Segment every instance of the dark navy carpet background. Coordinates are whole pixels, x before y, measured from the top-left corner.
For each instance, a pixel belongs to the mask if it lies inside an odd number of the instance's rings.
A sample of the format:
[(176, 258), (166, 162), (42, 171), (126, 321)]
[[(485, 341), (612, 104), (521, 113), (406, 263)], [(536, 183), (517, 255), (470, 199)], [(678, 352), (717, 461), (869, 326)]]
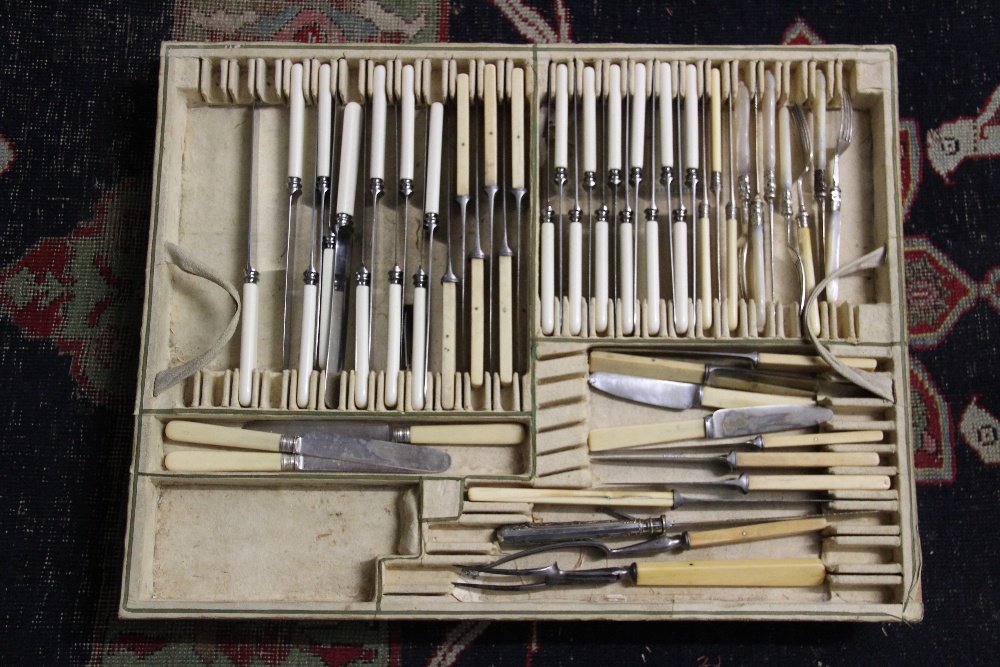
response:
[[(160, 41), (188, 37), (177, 25), (196, 4), (209, 17), (217, 2), (123, 3), (103, 1), (84, 3), (0, 2), (0, 411), (0, 665), (561, 664), (565, 665), (902, 664), (999, 664), (1000, 583), (996, 529), (1000, 514), (1000, 473), (967, 445), (959, 431), (960, 415), (972, 401), (991, 414), (1000, 414), (996, 377), (1000, 353), (995, 337), (1000, 322), (991, 270), (1000, 263), (1000, 167), (995, 156), (967, 160), (946, 180), (924, 159), (905, 230), (908, 237), (933, 246), (958, 267), (973, 291), (969, 306), (947, 331), (910, 355), (933, 381), (948, 426), (950, 467), (940, 480), (918, 487), (926, 619), (921, 625), (765, 623), (338, 623), (334, 629), (294, 623), (122, 622), (115, 617), (120, 577), (152, 163)], [(574, 42), (779, 44), (798, 21), (827, 44), (896, 44), (899, 58), (900, 117), (914, 121), (922, 145), (927, 131), (960, 116), (976, 117), (1000, 82), (1000, 54), (992, 3), (976, 0), (959, 5), (938, 1), (927, 3), (806, 2), (793, 7), (778, 3), (528, 3), (550, 28)], [(436, 20), (449, 42), (525, 42), (525, 31), (501, 9), (510, 2), (462, 1), (428, 3), (447, 13)], [(234, 10), (280, 16), (284, 2), (229, 2)], [(364, 3), (345, 1), (332, 4), (346, 17)], [(287, 2), (288, 13), (323, 4)], [(438, 660), (444, 646), (456, 646), (450, 658)]]

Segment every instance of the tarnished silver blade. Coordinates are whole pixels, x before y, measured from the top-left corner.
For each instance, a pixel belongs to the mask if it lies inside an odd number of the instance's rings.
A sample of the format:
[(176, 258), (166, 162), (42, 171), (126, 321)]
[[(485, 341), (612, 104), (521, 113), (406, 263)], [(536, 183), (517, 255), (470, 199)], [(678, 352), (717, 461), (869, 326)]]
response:
[(244, 429), (269, 432), (295, 437), (302, 436), (311, 433), (333, 433), (344, 436), (390, 441), (392, 428), (388, 423), (368, 422), (353, 420), (303, 420), (258, 420), (249, 422), (243, 426)]
[(296, 470), (304, 472), (331, 472), (356, 473), (414, 474), (411, 470), (397, 468), (367, 463), (359, 463), (334, 459), (299, 455), (293, 455)]
[(406, 471), (435, 473), (445, 471), (450, 467), (451, 459), (447, 453), (433, 447), (410, 445), (337, 434), (313, 432), (301, 436), (296, 453), (311, 456), (393, 468)]
[(831, 420), (835, 414), (827, 408), (816, 406), (806, 406), (776, 405), (721, 409), (717, 410), (705, 419), (706, 438), (718, 438), (737, 437), (805, 428)]
[(590, 375), (589, 382), (594, 388), (621, 398), (641, 403), (675, 409), (686, 409), (700, 406), (700, 385), (664, 380), (659, 380), (606, 372), (595, 372)]

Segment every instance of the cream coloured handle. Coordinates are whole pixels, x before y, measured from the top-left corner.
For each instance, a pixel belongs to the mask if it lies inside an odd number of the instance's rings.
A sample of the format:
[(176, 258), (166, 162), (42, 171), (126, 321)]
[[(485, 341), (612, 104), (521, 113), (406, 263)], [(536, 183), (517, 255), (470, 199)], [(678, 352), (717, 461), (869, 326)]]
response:
[(689, 324), (688, 297), (688, 272), (687, 223), (683, 221), (675, 221), (672, 225), (671, 232), (673, 236), (672, 278), (673, 286), (673, 316), (676, 334), (682, 335), (687, 332)]
[(881, 442), (885, 434), (879, 430), (864, 430), (862, 431), (839, 431), (810, 434), (779, 434), (762, 436), (762, 443), (764, 449), (777, 448), (826, 445), (833, 444), (847, 444)]
[(792, 468), (815, 467), (853, 466), (863, 467), (877, 466), (881, 460), (877, 452), (747, 452), (736, 454), (735, 460), (738, 468)]
[(411, 399), (412, 406), (417, 410), (421, 410), (425, 408), (426, 376), (426, 355), (425, 351), (427, 314), (427, 287), (415, 287), (413, 295), (413, 351)]
[(314, 365), (316, 312), (318, 291), (316, 285), (303, 285), (303, 303), (302, 320), (296, 401), (297, 406), (304, 409), (309, 406), (310, 395), (311, 375)]
[(318, 366), (322, 371), (327, 369), (331, 321), (330, 313), (333, 285), (334, 248), (323, 248), (321, 261), (320, 288), (318, 350), (319, 350)]
[(659, 308), (660, 292), (659, 228), (657, 220), (648, 220), (645, 227), (646, 247), (646, 294), (648, 329), (651, 336), (658, 333), (660, 329), (660, 312)]
[(619, 275), (620, 295), (622, 311), (622, 330), (625, 335), (631, 335), (635, 328), (635, 287), (633, 279), (633, 223), (623, 223), (619, 224)]
[(749, 240), (747, 268), (748, 273), (747, 280), (750, 297), (755, 302), (757, 319), (757, 331), (763, 331), (766, 323), (766, 292), (764, 242), (764, 228), (762, 224), (751, 224), (749, 232)]
[(457, 76), (456, 89), (456, 186), (455, 197), (469, 196), (470, 192), (469, 180), (470, 166), (469, 133), (470, 123), (469, 116), (470, 84), (469, 75), (464, 73)]
[(596, 350), (590, 353), (589, 369), (591, 373), (606, 372), (655, 379), (694, 383), (703, 383), (705, 366), (702, 364), (672, 359), (648, 357)]
[(583, 505), (673, 508), (674, 493), (667, 491), (663, 492), (651, 491), (620, 491), (596, 489), (550, 489), (491, 487), (470, 487), (467, 491), (468, 501), (489, 502), (512, 502), (563, 505)]
[(635, 425), (590, 430), (588, 441), (590, 451), (600, 451), (701, 438), (705, 437), (705, 425), (702, 419), (651, 424)]
[[(819, 356), (760, 352), (758, 358), (760, 367), (779, 369), (824, 371), (829, 369), (829, 365)], [(838, 357), (838, 360), (848, 367), (870, 371), (874, 371), (877, 366), (877, 360), (873, 358), (859, 357)]]
[(167, 470), (177, 472), (281, 472), (282, 454), (249, 452), (203, 451), (175, 451), (167, 454), (164, 460), (164, 466)]
[(210, 446), (229, 447), (243, 449), (273, 452), (280, 452), (281, 434), (258, 431), (180, 420), (174, 420), (167, 423), (165, 430), (166, 439), (173, 441)]
[(815, 401), (809, 397), (781, 395), (736, 390), (705, 386), (702, 390), (701, 404), (705, 407), (716, 408), (730, 408), (773, 405), (814, 405)]
[[(554, 222), (545, 222), (541, 224), (540, 255), (540, 293), (541, 327), (543, 335), (553, 335), (555, 328), (555, 240)], [(476, 268), (473, 264), (471, 275), (473, 283), (472, 293), (474, 298), (477, 292), (475, 288), (476, 275)], [(481, 293), (482, 277), (482, 268), (480, 266), (478, 275)], [(473, 346), (477, 340), (473, 331)], [(482, 332), (482, 326), (480, 321), (480, 341)], [(473, 303), (473, 312), (475, 313), (475, 303)], [(480, 372), (480, 385), (482, 381)]]
[(636, 584), (640, 586), (705, 586), (728, 587), (813, 587), (825, 583), (826, 569), (822, 561), (816, 558), (795, 559), (729, 560), (673, 562), (641, 562), (636, 564)]
[(370, 364), (369, 345), (370, 322), (368, 318), (369, 314), (368, 306), (369, 302), (370, 286), (358, 284), (356, 288), (355, 323), (355, 404), (358, 409), (365, 409), (368, 405), (368, 380)]
[(442, 326), (441, 341), (442, 408), (453, 409), (455, 405), (456, 342), (457, 282), (442, 281)]
[(823, 491), (846, 490), (886, 490), (890, 488), (892, 482), (888, 476), (880, 475), (750, 475), (748, 485), (749, 491)]
[(510, 384), (513, 380), (513, 313), (512, 256), (500, 256), (498, 260), (499, 283), (499, 371), (501, 383), (505, 385)]
[(711, 530), (687, 532), (687, 538), (688, 544), (692, 549), (733, 544), (805, 534), (816, 532), (828, 528), (829, 522), (825, 517), (817, 516), (783, 521), (776, 521), (723, 528)]
[(398, 373), (400, 368), (401, 324), (402, 293), (403, 289), (402, 283), (389, 283), (389, 301), (387, 335), (387, 347), (385, 381), (385, 396), (384, 401), (387, 408), (395, 408), (398, 401)]
[(242, 313), (241, 332), (239, 402), (242, 407), (249, 407), (252, 401), (253, 373), (257, 363), (258, 311), (258, 284), (245, 281), (242, 292)]
[(576, 336), (581, 334), (583, 324), (582, 316), (583, 248), (582, 237), (583, 239), (582, 222), (572, 222), (569, 226), (569, 246), (568, 250), (569, 266), (568, 288), (569, 310), (569, 327), (570, 335)]
[(484, 319), (484, 260), (480, 258), (472, 258), (470, 262), (470, 297), (471, 301), (470, 316), (470, 375), (472, 387), (480, 387), (484, 381), (484, 350), (483, 345), (485, 332)]
[[(807, 296), (815, 289), (816, 282), (815, 275), (815, 269), (812, 246), (811, 231), (809, 227), (798, 227), (798, 250), (802, 260), (805, 278), (805, 289)], [(807, 321), (810, 328), (818, 334), (820, 330), (820, 320), (817, 302), (813, 302), (808, 311)]]
[(486, 64), (484, 69), (483, 92), (484, 126), (484, 185), (491, 186), (498, 184), (498, 149), (497, 126), (497, 69), (495, 64)]
[(726, 248), (726, 268), (728, 323), (729, 331), (735, 331), (739, 322), (739, 282), (738, 251), (739, 221), (735, 218), (727, 218)]
[(609, 226), (607, 221), (597, 221), (594, 228), (594, 291), (595, 325), (597, 332), (602, 333), (608, 329), (608, 305), (609, 291), (608, 287), (609, 277), (608, 257), (609, 247)]
[(526, 187), (524, 163), (524, 70), (520, 68), (514, 68), (511, 73), (511, 88), (510, 92), (511, 116), (511, 122), (510, 126), (512, 147), (511, 158), (511, 188), (518, 189)]
[(414, 425), (410, 427), (410, 444), (462, 445), (514, 445), (521, 444), (526, 436), (526, 430), (523, 425), (515, 423), (489, 423), (483, 424)]
[(701, 302), (700, 315), (703, 329), (707, 331), (711, 328), (713, 320), (713, 308), (712, 285), (710, 223), (709, 217), (704, 217), (697, 220), (698, 249), (699, 253), (698, 262), (699, 298)]
[(288, 163), (288, 177), (301, 179), (303, 175), (304, 114), (305, 110), (305, 103), (303, 85), (303, 65), (299, 63), (294, 63), (291, 69), (289, 99), (289, 140)]

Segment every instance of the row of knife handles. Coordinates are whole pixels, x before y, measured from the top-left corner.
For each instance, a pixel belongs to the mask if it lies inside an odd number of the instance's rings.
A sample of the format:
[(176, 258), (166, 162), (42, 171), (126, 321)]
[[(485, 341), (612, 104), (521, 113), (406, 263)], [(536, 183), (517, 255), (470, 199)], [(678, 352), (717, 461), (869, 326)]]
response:
[[(752, 63), (741, 78), (739, 63), (700, 61), (697, 66), (680, 62), (597, 61), (584, 64), (581, 60), (553, 63), (539, 73), (538, 81), (531, 83), (531, 69), (528, 65), (515, 66), (511, 60), (485, 64), (484, 61), (471, 61), (467, 73), (457, 74), (456, 61), (441, 60), (440, 92), (444, 103), (455, 106), (447, 111), (454, 114), (458, 127), (455, 139), (456, 155), (445, 157), (445, 179), (453, 181), (444, 188), (448, 216), (434, 216), (438, 211), (425, 209), (423, 219), (424, 240), (427, 232), (440, 219), (448, 220), (455, 206), (451, 201), (456, 182), (462, 188), (463, 179), (457, 175), (456, 165), (469, 164), (469, 139), (483, 148), (474, 152), (471, 169), (479, 172), (477, 156), (484, 152), (484, 183), (492, 168), (494, 184), (501, 187), (505, 218), (507, 217), (507, 187), (513, 183), (512, 189), (529, 185), (524, 179), (524, 151), (528, 148), (528, 139), (522, 134), (519, 152), (511, 137), (501, 136), (500, 143), (508, 145), (496, 150), (498, 132), (502, 135), (505, 128), (510, 128), (516, 117), (523, 128), (524, 111), (517, 115), (510, 109), (521, 109), (525, 98), (530, 102), (537, 98), (541, 102), (536, 110), (545, 121), (545, 128), (538, 131), (538, 150), (542, 156), (538, 164), (544, 164), (534, 185), (546, 195), (541, 209), (537, 249), (539, 260), (539, 298), (535, 304), (527, 304), (522, 295), (528, 293), (527, 266), (520, 237), (526, 213), (517, 208), (521, 216), (514, 224), (518, 241), (510, 254), (500, 252), (502, 244), (497, 237), (501, 235), (495, 228), (484, 245), (485, 262), (481, 266), (460, 252), (456, 266), (462, 267), (455, 277), (465, 294), (466, 266), (472, 270), (471, 277), (489, 284), (489, 294), (492, 296), (494, 279), (498, 284), (499, 292), (506, 295), (507, 301), (502, 304), (496, 299), (481, 304), (490, 313), (488, 329), (477, 328), (472, 314), (480, 311), (470, 294), (455, 306), (464, 311), (457, 331), (463, 334), (469, 350), (482, 348), (478, 341), (486, 339), (485, 354), (491, 359), (494, 335), (500, 340), (497, 368), (483, 368), (482, 359), (477, 360), (476, 355), (466, 356), (473, 389), (490, 384), (498, 374), (501, 386), (517, 385), (517, 376), (523, 377), (527, 370), (528, 349), (530, 344), (528, 315), (533, 315), (538, 323), (535, 330), (543, 336), (645, 337), (684, 336), (713, 337), (754, 337), (761, 336), (790, 337), (801, 335), (798, 304), (749, 301), (741, 294), (736, 305), (722, 291), (719, 279), (714, 292), (711, 289), (711, 267), (699, 266), (697, 254), (690, 264), (694, 271), (692, 285), (697, 281), (698, 271), (703, 275), (703, 287), (708, 286), (708, 291), (697, 292), (687, 301), (687, 308), (674, 308), (673, 300), (655, 298), (659, 281), (651, 278), (649, 269), (659, 263), (648, 260), (644, 263), (647, 275), (645, 295), (635, 281), (641, 261), (634, 251), (630, 253), (628, 240), (634, 250), (643, 236), (648, 258), (656, 257), (662, 240), (656, 241), (656, 224), (648, 222), (641, 232), (634, 221), (637, 210), (631, 209), (635, 186), (643, 181), (643, 171), (646, 166), (646, 182), (657, 179), (651, 177), (656, 165), (643, 160), (629, 162), (629, 169), (621, 162), (622, 144), (631, 144), (624, 151), (626, 157), (645, 150), (646, 132), (639, 134), (639, 143), (629, 142), (629, 137), (618, 133), (617, 149), (614, 142), (607, 142), (609, 125), (617, 114), (617, 128), (620, 131), (622, 123), (621, 107), (624, 102), (626, 121), (624, 124), (628, 135), (629, 122), (634, 122), (638, 108), (645, 115), (645, 109), (650, 104), (653, 122), (650, 129), (659, 123), (656, 101), (662, 98), (676, 100), (678, 121), (682, 116), (680, 109), (682, 99), (685, 105), (685, 116), (690, 116), (693, 108), (696, 115), (701, 106), (703, 123), (707, 123), (707, 106), (730, 100), (729, 91), (748, 82), (758, 91), (757, 81), (767, 81), (767, 94), (783, 103), (799, 98), (814, 108), (825, 108), (828, 100), (837, 99), (843, 89), (843, 70), (840, 62), (829, 61), (818, 66), (814, 62), (802, 62), (797, 67), (777, 61), (766, 68), (763, 62)], [(593, 218), (596, 207), (592, 202), (586, 212), (591, 219), (591, 249), (587, 255), (592, 260), (585, 279), (583, 270), (583, 245), (582, 219), (584, 212), (580, 209), (578, 193), (574, 203), (578, 204), (569, 211), (570, 233), (568, 239), (570, 272), (562, 271), (556, 276), (555, 248), (558, 244), (559, 267), (562, 268), (563, 246), (565, 239), (562, 214), (556, 221), (554, 211), (561, 210), (563, 202), (561, 191), (553, 207), (552, 189), (543, 185), (548, 177), (558, 182), (566, 182), (568, 163), (568, 104), (571, 99), (574, 107), (574, 135), (579, 138), (579, 108), (582, 101), (584, 107), (584, 124), (591, 123), (598, 113), (594, 109), (588, 113), (588, 105), (600, 108), (602, 127), (584, 127), (584, 143), (595, 143), (599, 131), (607, 148), (602, 164), (606, 169), (611, 186), (600, 185), (601, 198), (611, 203), (605, 217), (598, 213), (595, 228)], [(416, 68), (393, 60), (383, 64), (365, 60), (356, 70), (368, 73), (358, 77), (359, 89), (354, 95), (360, 97), (365, 106), (365, 125), (367, 127), (368, 114), (376, 105), (373, 81), (381, 83), (383, 75), (386, 82), (383, 107), (388, 100), (393, 100), (391, 115), (395, 118), (406, 99), (420, 100), (426, 104), (416, 105), (411, 117), (419, 116), (422, 109), (425, 115), (424, 126), (430, 128), (429, 119), (435, 118), (433, 98), (436, 87), (431, 84), (429, 60), (416, 61)], [(330, 100), (344, 101), (352, 97), (348, 83), (351, 69), (342, 58), (336, 64), (313, 61), (312, 71), (320, 75), (319, 96), (328, 95)], [(275, 60), (275, 81), (284, 81), (290, 106), (304, 108), (306, 91), (310, 91), (305, 63)], [(323, 401), (314, 400), (309, 383), (315, 372), (329, 370), (318, 367), (319, 345), (317, 342), (313, 365), (299, 368), (296, 404), (301, 408), (316, 405), (332, 408), (330, 394)], [(419, 409), (455, 409), (463, 401), (454, 399), (454, 392), (449, 390), (444, 402), (426, 401), (426, 383), (408, 382), (411, 392), (416, 392), (404, 399), (407, 406)], [(247, 89), (252, 99), (262, 99), (263, 59), (249, 59)], [(836, 337), (844, 328), (835, 324), (838, 314), (845, 311), (833, 304), (824, 304), (821, 335)], [(593, 178), (597, 168), (585, 169), (583, 174), (579, 171), (579, 141), (574, 141), (573, 175), (578, 183), (583, 179), (588, 193), (597, 192)], [(672, 231), (666, 236), (676, 242), (671, 254), (671, 267), (684, 265), (675, 259), (680, 246), (687, 246), (687, 236), (676, 233), (687, 225), (683, 217), (675, 217)], [(353, 201), (348, 212), (334, 209), (331, 187), (329, 238), (337, 237), (334, 221), (353, 221)], [(351, 386), (361, 390), (353, 392), (351, 409), (368, 409), (370, 406), (364, 388), (372, 383), (352, 381)], [(435, 314), (426, 312), (432, 302), (418, 303), (418, 314), (429, 318), (425, 337), (411, 330), (414, 338), (423, 338), (423, 344), (429, 347), (434, 328), (432, 322)], [(254, 373), (244, 373), (239, 389), (239, 404), (245, 407), (252, 405), (252, 384), (249, 379)], [(388, 394), (378, 397), (377, 404), (387, 409), (395, 408), (400, 399), (391, 390), (398, 383), (382, 382)], [(362, 189), (363, 211), (365, 217), (370, 198), (365, 197), (365, 184), (370, 174), (368, 161), (363, 162), (363, 177), (358, 179), (355, 167), (355, 195), (358, 187)], [(463, 384), (463, 368), (442, 368), (440, 385), (451, 387), (450, 379), (455, 374), (458, 386)], [(704, 220), (706, 230), (711, 201), (704, 197), (705, 188), (699, 205), (691, 207), (699, 210), (699, 224)], [(615, 183), (631, 181), (633, 189), (628, 190), (618, 206), (618, 196), (607, 197), (609, 190), (617, 194)], [(618, 248), (612, 248), (612, 266), (620, 259), (618, 270), (608, 273), (608, 237), (619, 240)], [(494, 201), (484, 193), (471, 192), (474, 212), (480, 202)], [(435, 281), (433, 275), (422, 280), (415, 275), (413, 293)], [(595, 285), (595, 276), (603, 274), (611, 283), (610, 298), (607, 290)], [(462, 136), (462, 106), (468, 119), (471, 110), (471, 128), (468, 135)], [(355, 301), (360, 304), (368, 291), (379, 288), (377, 278), (370, 285), (360, 285), (362, 298)], [(359, 336), (371, 337), (372, 312), (367, 316), (369, 327), (357, 327)], [(492, 215), (472, 215), (477, 232)], [(716, 240), (717, 271), (722, 272), (721, 238)], [(683, 81), (683, 86), (674, 86), (668, 96), (660, 95), (670, 81)], [(454, 298), (451, 288), (455, 283), (441, 282), (450, 304)], [(582, 282), (586, 279), (590, 284), (587, 300), (582, 299)], [(688, 190), (680, 189), (681, 200), (696, 191), (688, 181)], [(621, 221), (617, 233), (607, 231), (617, 216)], [(694, 154), (701, 153), (706, 164), (709, 148), (703, 145)], [(230, 65), (229, 76), (239, 77), (239, 65)], [(584, 146), (585, 160), (590, 162), (595, 151)], [(391, 294), (391, 301), (405, 301), (405, 287), (402, 295)], [(316, 76), (312, 77), (312, 101), (316, 101)], [(679, 326), (682, 313), (687, 312), (688, 327)], [(425, 132), (425, 154), (434, 141), (427, 142), (427, 133), (433, 137), (433, 131)], [(504, 401), (491, 401), (487, 409), (497, 409)], [(704, 248), (710, 247), (710, 235), (701, 236)], [(554, 161), (561, 169), (543, 173)], [(466, 172), (464, 180), (466, 192), (472, 179)], [(677, 286), (684, 282), (679, 276), (687, 277), (686, 272), (678, 272)], [(366, 316), (356, 310), (356, 325)], [(498, 311), (498, 321), (494, 326), (492, 315), (495, 308)], [(501, 172), (498, 177), (495, 161), (499, 155)], [(442, 113), (437, 113), (437, 127), (442, 127)], [(252, 362), (241, 364), (244, 369), (255, 369)], [(620, 83), (620, 86), (601, 85), (601, 81)], [(356, 364), (355, 370), (364, 373), (364, 364)], [(378, 372), (371, 369), (365, 374), (373, 378)], [(829, 74), (828, 83), (824, 83), (823, 68)], [(469, 105), (457, 104), (468, 95)], [(453, 349), (462, 345), (460, 341), (451, 341)], [(560, 229), (557, 241), (554, 228), (557, 222)], [(416, 243), (418, 249), (426, 246), (426, 240)], [(645, 94), (637, 81), (645, 80)], [(697, 98), (692, 107), (687, 107), (692, 96)], [(330, 133), (336, 146), (336, 128)], [(758, 171), (761, 159), (752, 160)], [(515, 284), (507, 276), (513, 272), (516, 278)], [(674, 290), (680, 298), (687, 290)], [(499, 128), (496, 126), (497, 110), (501, 120)], [(637, 209), (642, 198), (634, 196)], [(422, 354), (425, 370), (428, 354)], [(677, 146), (678, 159), (681, 160), (681, 146)], [(540, 95), (532, 95), (533, 88), (541, 91)], [(291, 93), (302, 89), (302, 97)], [(712, 184), (721, 180), (713, 174)], [(486, 277), (480, 277), (479, 271), (487, 271)], [(408, 374), (407, 377), (420, 377), (419, 373)], [(712, 134), (715, 140), (721, 137), (721, 133)], [(239, 88), (231, 97), (239, 98)], [(436, 142), (440, 151), (444, 140)], [(722, 175), (722, 167), (712, 169)], [(442, 313), (441, 322), (450, 321)], [(515, 386), (510, 390), (516, 393), (521, 390)], [(487, 118), (494, 121), (488, 129)], [(290, 156), (290, 174), (294, 157)], [(345, 309), (345, 321), (351, 310)], [(443, 340), (449, 333), (438, 334)], [(284, 62), (285, 74), (279, 72)], [(698, 127), (697, 117), (691, 127)], [(600, 98), (599, 105), (590, 100)], [(423, 71), (422, 85), (418, 74)], [(676, 135), (683, 136), (679, 126)], [(463, 243), (467, 229), (462, 230)], [(516, 172), (515, 162), (522, 171)], [(342, 144), (341, 159), (345, 159)], [(716, 206), (716, 216), (722, 216)], [(822, 200), (815, 196), (818, 206)], [(770, 249), (775, 252), (779, 243)], [(343, 107), (345, 121), (347, 107)], [(496, 82), (495, 96), (492, 83)], [(797, 93), (794, 82), (799, 82)], [(508, 160), (511, 172), (507, 174)], [(420, 179), (411, 179), (413, 185)], [(549, 81), (555, 81), (555, 85), (548, 85)], [(413, 145), (410, 152), (419, 148)], [(698, 172), (693, 172), (697, 182)], [(559, 284), (557, 302), (555, 295)], [(631, 294), (632, 299), (622, 297)]]

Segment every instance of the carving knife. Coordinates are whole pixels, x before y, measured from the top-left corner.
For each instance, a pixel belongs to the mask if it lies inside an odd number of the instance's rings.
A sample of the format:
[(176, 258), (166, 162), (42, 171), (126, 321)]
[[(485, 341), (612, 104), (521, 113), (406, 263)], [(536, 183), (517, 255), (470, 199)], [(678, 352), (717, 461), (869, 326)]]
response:
[(830, 420), (835, 415), (829, 408), (801, 405), (777, 405), (734, 408), (717, 410), (703, 419), (615, 427), (591, 430), (589, 436), (589, 447), (591, 451), (598, 451), (702, 438), (714, 439), (746, 436), (811, 427)]
[(527, 433), (522, 423), (439, 424), (394, 425), (386, 422), (297, 420), (261, 421), (248, 422), (243, 428), (258, 431), (283, 434), (294, 437), (314, 433), (328, 433), (361, 438), (418, 445), (436, 444), (445, 445), (515, 445), (523, 443)]
[(187, 443), (329, 459), (379, 468), (389, 468), (409, 472), (442, 472), (450, 468), (451, 458), (446, 452), (428, 447), (419, 447), (367, 438), (321, 432), (311, 432), (296, 436), (292, 435), (249, 430), (181, 420), (175, 420), (167, 423), (165, 434), (167, 439)]
[(814, 405), (814, 400), (810, 397), (750, 392), (689, 383), (655, 379), (605, 372), (596, 372), (589, 375), (589, 385), (600, 391), (631, 401), (673, 409), (686, 409), (698, 407), (729, 408), (765, 405)]

